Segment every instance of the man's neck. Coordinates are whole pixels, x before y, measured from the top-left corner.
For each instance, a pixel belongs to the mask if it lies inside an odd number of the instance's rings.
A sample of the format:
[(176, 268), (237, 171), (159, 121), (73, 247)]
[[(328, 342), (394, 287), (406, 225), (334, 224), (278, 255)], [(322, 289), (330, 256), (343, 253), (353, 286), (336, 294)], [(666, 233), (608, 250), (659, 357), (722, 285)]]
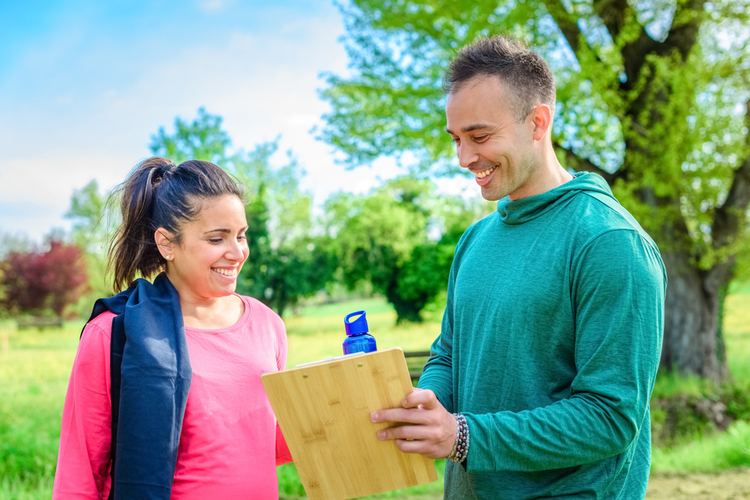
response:
[(548, 147), (545, 147), (542, 156), (542, 160), (532, 175), (534, 180), (522, 189), (510, 194), (509, 198), (513, 201), (537, 195), (546, 192), (562, 185), (573, 179), (572, 175), (564, 169), (558, 160), (550, 143)]

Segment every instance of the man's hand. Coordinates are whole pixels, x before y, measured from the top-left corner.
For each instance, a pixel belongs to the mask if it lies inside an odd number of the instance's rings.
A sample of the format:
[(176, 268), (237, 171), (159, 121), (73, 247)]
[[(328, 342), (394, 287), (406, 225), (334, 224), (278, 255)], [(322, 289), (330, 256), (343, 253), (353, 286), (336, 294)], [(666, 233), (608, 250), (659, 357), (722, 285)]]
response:
[(407, 425), (378, 430), (377, 437), (381, 440), (394, 440), (397, 447), (404, 453), (418, 453), (428, 458), (437, 459), (444, 458), (451, 452), (456, 438), (457, 428), (455, 417), (450, 413), (446, 411), (432, 391), (415, 388), (413, 392), (404, 398), (402, 402), (402, 408), (388, 409), (383, 409), (371, 414), (371, 421), (375, 423), (383, 423), (387, 422), (402, 423)]

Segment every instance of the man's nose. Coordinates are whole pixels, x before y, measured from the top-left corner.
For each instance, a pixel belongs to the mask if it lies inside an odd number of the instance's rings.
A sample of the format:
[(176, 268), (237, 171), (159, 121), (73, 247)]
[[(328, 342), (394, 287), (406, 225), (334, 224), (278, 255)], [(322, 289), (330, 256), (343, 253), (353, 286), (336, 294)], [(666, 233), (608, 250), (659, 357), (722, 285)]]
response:
[(468, 144), (461, 144), (457, 149), (457, 154), (459, 162), (460, 167), (468, 169), (470, 165), (476, 162), (478, 158), (476, 153), (472, 147)]

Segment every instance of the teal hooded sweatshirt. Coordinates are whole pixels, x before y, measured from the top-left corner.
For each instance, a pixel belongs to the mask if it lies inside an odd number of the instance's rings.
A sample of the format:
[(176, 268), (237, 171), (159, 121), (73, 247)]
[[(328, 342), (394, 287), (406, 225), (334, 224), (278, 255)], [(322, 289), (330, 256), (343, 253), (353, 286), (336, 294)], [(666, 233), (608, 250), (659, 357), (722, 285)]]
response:
[(615, 198), (601, 176), (590, 173), (576, 173), (574, 179), (548, 192), (515, 201), (500, 200), (496, 211), (468, 228), (457, 245), (449, 280), (447, 303), (441, 333), (431, 347), (432, 355), (419, 382), (420, 388), (431, 389), (449, 412), (460, 412), (466, 417), (471, 434), (467, 461), (460, 465), (448, 462), (445, 479), (445, 499), (644, 499), (650, 466), (650, 426), (649, 403), (661, 353), (666, 275), (657, 246)]

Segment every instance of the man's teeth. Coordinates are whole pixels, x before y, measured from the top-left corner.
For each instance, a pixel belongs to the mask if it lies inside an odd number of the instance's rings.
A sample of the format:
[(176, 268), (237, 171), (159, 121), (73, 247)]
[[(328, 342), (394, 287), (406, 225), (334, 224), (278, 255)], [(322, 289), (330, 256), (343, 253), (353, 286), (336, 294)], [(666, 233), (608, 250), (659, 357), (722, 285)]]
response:
[(481, 172), (479, 172), (475, 174), (477, 178), (483, 178), (490, 174), (496, 167), (496, 166), (491, 167), (491, 168)]
[(220, 274), (227, 276), (235, 276), (236, 274), (236, 269), (229, 270), (223, 269), (213, 268), (214, 271)]

